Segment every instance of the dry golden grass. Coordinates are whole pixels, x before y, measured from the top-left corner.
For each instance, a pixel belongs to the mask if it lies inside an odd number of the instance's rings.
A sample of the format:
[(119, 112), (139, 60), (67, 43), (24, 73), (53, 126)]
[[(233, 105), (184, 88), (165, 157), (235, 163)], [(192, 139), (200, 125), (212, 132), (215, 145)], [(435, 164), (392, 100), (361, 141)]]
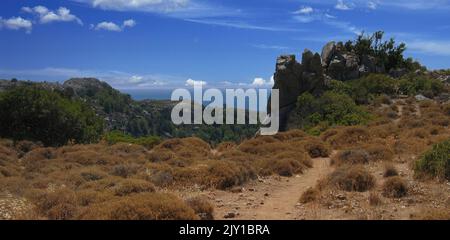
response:
[(137, 194), (125, 197), (110, 199), (109, 201), (97, 204), (92, 204), (80, 211), (76, 218), (78, 219), (93, 220), (192, 220), (199, 219), (192, 208), (191, 208), (179, 198), (171, 194), (161, 193), (145, 193), (141, 194)]
[(352, 147), (358, 144), (365, 143), (369, 142), (371, 138), (367, 128), (355, 126), (353, 127), (347, 127), (336, 129), (336, 133), (331, 130), (331, 132), (326, 132), (322, 135), (322, 139), (329, 143), (332, 147), (336, 149), (340, 149), (348, 147)]
[(383, 203), (381, 198), (379, 194), (375, 192), (372, 192), (369, 194), (368, 201), (371, 206), (378, 206), (382, 204)]
[(416, 220), (450, 220), (450, 209), (448, 208), (442, 208), (438, 209), (432, 208), (427, 208), (423, 209), (418, 212), (411, 214), (411, 219)]

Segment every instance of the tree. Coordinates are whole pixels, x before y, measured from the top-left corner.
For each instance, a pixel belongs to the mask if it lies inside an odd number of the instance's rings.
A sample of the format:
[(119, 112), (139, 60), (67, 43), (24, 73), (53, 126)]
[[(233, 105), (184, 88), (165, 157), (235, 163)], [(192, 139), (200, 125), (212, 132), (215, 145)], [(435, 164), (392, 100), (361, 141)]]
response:
[(70, 141), (77, 143), (90, 143), (99, 140), (103, 131), (103, 122), (94, 112), (90, 107), (80, 101), (72, 100), (64, 97), (58, 93), (50, 90), (43, 89), (37, 86), (23, 86), (14, 88), (4, 93), (0, 94), (0, 136), (17, 140), (23, 140), (40, 141), (48, 146), (60, 146), (66, 144)]

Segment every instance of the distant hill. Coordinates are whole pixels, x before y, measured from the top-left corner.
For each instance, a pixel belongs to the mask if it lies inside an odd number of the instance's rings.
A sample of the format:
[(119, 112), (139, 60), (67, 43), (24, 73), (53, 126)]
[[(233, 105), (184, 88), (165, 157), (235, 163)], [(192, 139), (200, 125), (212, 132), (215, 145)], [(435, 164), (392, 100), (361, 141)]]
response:
[(116, 130), (130, 134), (136, 137), (152, 135), (159, 136), (164, 138), (196, 136), (204, 140), (214, 144), (222, 141), (237, 141), (254, 136), (258, 129), (258, 126), (252, 125), (188, 125), (175, 126), (171, 121), (171, 110), (176, 103), (168, 100), (143, 100), (139, 101), (133, 100), (129, 94), (125, 94), (113, 88), (107, 83), (94, 78), (72, 78), (63, 83), (23, 81), (17, 80), (0, 80), (0, 92), (9, 90), (19, 86), (36, 85), (50, 91), (54, 91), (58, 92), (65, 97), (73, 99), (80, 99), (85, 102), (95, 110), (96, 114), (102, 117), (105, 122), (105, 130), (108, 131)]

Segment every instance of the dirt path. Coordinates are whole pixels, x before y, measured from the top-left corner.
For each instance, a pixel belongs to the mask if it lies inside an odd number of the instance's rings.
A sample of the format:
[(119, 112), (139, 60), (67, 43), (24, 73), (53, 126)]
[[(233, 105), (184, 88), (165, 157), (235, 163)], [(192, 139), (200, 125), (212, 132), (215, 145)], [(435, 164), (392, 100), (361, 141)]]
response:
[(314, 164), (313, 168), (309, 169), (303, 174), (290, 178), (272, 177), (267, 179), (254, 182), (247, 184), (240, 193), (222, 192), (213, 193), (216, 204), (216, 213), (215, 219), (222, 219), (226, 216), (236, 219), (241, 219), (252, 220), (250, 219), (268, 220), (296, 219), (298, 209), (296, 208), (299, 199), (303, 192), (310, 187), (314, 187), (318, 181), (331, 172), (332, 168), (329, 163), (330, 158), (318, 158), (313, 160)]

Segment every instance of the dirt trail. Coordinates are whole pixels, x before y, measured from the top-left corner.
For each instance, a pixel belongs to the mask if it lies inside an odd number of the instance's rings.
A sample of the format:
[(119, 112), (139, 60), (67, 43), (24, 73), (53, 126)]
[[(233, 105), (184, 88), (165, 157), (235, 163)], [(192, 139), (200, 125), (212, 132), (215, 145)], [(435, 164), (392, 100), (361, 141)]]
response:
[(225, 215), (232, 213), (236, 214), (235, 219), (245, 219), (272, 220), (295, 219), (297, 215), (296, 212), (300, 210), (296, 208), (301, 194), (310, 187), (314, 187), (318, 181), (330, 173), (332, 169), (329, 158), (318, 158), (313, 160), (313, 168), (308, 169), (305, 173), (289, 178), (270, 178), (263, 181), (250, 183), (244, 187), (244, 191), (241, 193), (221, 192), (215, 193), (216, 205), (216, 219), (223, 219)]

